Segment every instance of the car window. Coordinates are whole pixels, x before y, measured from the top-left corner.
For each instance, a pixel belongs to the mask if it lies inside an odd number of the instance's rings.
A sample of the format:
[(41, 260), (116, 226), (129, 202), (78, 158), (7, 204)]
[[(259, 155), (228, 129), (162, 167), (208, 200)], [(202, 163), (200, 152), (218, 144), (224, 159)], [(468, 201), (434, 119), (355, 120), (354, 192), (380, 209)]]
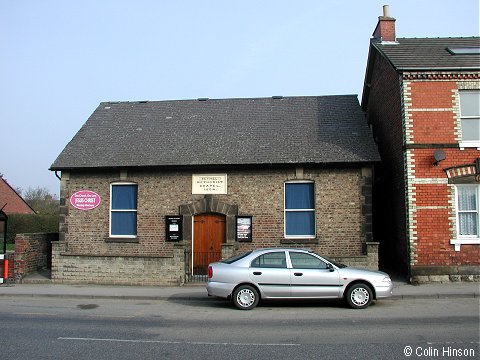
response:
[(268, 253), (260, 256), (253, 260), (250, 267), (265, 268), (286, 268), (286, 259), (285, 252), (271, 252), (273, 253)]
[(326, 269), (327, 265), (324, 261), (310, 254), (293, 252), (289, 252), (291, 262), (293, 268), (302, 269)]
[(249, 255), (253, 252), (252, 251), (248, 251), (248, 252), (238, 255), (232, 257), (221, 261), (222, 263), (231, 264), (239, 260), (240, 260)]

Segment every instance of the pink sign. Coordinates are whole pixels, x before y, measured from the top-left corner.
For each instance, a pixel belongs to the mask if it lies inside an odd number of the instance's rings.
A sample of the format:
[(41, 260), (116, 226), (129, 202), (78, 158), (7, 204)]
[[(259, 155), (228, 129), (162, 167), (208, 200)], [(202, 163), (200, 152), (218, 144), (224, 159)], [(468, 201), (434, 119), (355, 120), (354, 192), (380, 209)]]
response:
[(96, 192), (86, 190), (82, 190), (74, 193), (70, 198), (70, 202), (72, 206), (80, 210), (91, 210), (95, 208), (100, 204), (101, 200), (100, 196)]

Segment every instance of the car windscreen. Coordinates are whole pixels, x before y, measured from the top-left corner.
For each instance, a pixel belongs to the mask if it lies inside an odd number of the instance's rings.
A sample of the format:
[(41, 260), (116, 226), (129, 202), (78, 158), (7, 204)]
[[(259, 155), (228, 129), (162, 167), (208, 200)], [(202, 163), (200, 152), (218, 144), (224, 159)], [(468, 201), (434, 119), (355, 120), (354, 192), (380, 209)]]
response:
[(343, 268), (347, 267), (347, 265), (340, 263), (337, 262), (327, 257), (322, 255), (323, 258), (328, 261), (334, 265), (339, 268)]
[(232, 257), (221, 261), (222, 263), (231, 264), (251, 254), (253, 252), (251, 251), (238, 255)]

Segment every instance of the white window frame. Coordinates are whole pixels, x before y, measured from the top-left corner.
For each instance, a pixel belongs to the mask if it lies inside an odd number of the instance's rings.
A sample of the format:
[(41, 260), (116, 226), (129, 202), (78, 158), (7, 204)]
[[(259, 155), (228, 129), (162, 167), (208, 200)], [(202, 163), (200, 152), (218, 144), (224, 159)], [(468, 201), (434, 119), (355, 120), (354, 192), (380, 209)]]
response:
[[(472, 119), (473, 120), (477, 119), (479, 123), (480, 121), (480, 110), (478, 115), (468, 116), (462, 115), (461, 108), (461, 95), (462, 93), (471, 92), (476, 92), (479, 97), (480, 95), (480, 90), (459, 90), (458, 96), (459, 102), (460, 124), (460, 126), (463, 132), (462, 124), (462, 120)], [(468, 148), (476, 148), (480, 151), (480, 138), (477, 140), (469, 140), (465, 141), (461, 138), (459, 145), (461, 149)]]
[[(305, 183), (312, 184), (313, 186), (314, 205), (316, 205), (315, 185), (314, 181), (306, 180), (298, 180), (294, 181), (286, 181), (284, 184), (284, 237), (287, 239), (316, 239), (316, 208), (310, 209), (286, 209), (286, 188), (288, 184), (294, 184)], [(314, 235), (287, 235), (287, 212), (313, 212), (314, 216)]]
[[(133, 212), (137, 213), (138, 211), (138, 184), (133, 182), (115, 182), (110, 184), (110, 203), (109, 208), (110, 206), (109, 213), (109, 237), (112, 238), (127, 238), (136, 239), (138, 235), (138, 215), (137, 217), (137, 221), (136, 225), (137, 229), (137, 235), (112, 235), (112, 212)], [(137, 186), (137, 208), (135, 209), (112, 209), (112, 190), (114, 186), (124, 186), (127, 185), (133, 185)]]
[[(461, 245), (474, 244), (480, 244), (480, 185), (463, 184), (461, 185), (455, 185), (455, 205), (456, 227), (456, 239), (450, 240), (450, 244), (455, 245), (455, 251), (461, 251)], [(460, 213), (459, 208), (458, 193), (460, 188), (465, 188), (468, 187), (476, 187), (476, 208), (475, 212), (477, 213), (477, 235), (460, 235), (460, 221), (459, 217)]]

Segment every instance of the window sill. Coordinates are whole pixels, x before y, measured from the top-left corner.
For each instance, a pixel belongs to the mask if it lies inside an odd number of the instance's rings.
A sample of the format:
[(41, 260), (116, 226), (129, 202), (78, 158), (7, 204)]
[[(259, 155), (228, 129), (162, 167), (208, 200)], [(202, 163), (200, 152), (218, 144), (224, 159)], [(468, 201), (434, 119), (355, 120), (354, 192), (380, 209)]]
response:
[(106, 238), (105, 241), (107, 243), (139, 243), (139, 239), (137, 238), (124, 238), (118, 237), (120, 238), (116, 238), (108, 237), (110, 238)]
[(294, 238), (290, 239), (291, 238), (284, 238), (286, 239), (281, 239), (280, 242), (281, 244), (292, 245), (317, 245), (318, 243), (318, 239), (316, 238), (302, 238), (298, 239)]
[(473, 238), (469, 239), (456, 239), (450, 240), (450, 244), (454, 245), (455, 247), (455, 251), (460, 251), (461, 247), (461, 245), (469, 245), (473, 244), (480, 245), (480, 238)]
[(459, 144), (460, 150), (464, 150), (466, 148), (477, 148), (475, 149), (480, 150), (480, 142), (476, 142), (476, 141), (474, 142), (460, 142)]

